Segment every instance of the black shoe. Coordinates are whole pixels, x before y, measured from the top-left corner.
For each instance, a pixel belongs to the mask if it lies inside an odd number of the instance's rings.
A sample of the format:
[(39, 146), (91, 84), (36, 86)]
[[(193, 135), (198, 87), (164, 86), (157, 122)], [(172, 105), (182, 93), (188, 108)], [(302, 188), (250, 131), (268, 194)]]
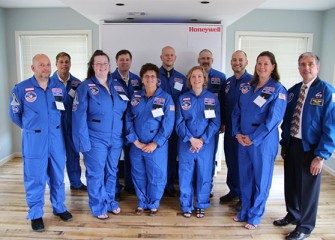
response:
[(232, 207), (234, 211), (239, 212), (240, 212), (242, 207), (242, 203), (240, 199), (236, 204), (237, 205), (235, 205)]
[(220, 203), (226, 203), (236, 200), (238, 200), (238, 197), (233, 195), (233, 193), (232, 195), (230, 191), (229, 193), (221, 197), (220, 198)]
[(87, 186), (83, 184), (78, 188), (76, 188), (71, 186), (70, 189), (73, 190), (83, 191), (87, 191)]
[(311, 234), (306, 234), (296, 230), (294, 230), (285, 237), (286, 240), (302, 240), (309, 237), (310, 235)]
[(54, 213), (55, 216), (58, 216), (62, 219), (60, 220), (67, 221), (71, 221), (72, 219), (72, 214), (70, 212), (66, 211), (62, 213)]
[(173, 197), (177, 197), (177, 195), (178, 195), (176, 190), (174, 189), (165, 189), (164, 193), (166, 196)]
[(210, 193), (210, 198), (213, 198), (214, 196), (214, 192), (212, 190)]
[(283, 217), (285, 218), (278, 219), (273, 222), (273, 225), (278, 226), (287, 226), (287, 225), (296, 223), (296, 221), (295, 220), (291, 220), (288, 216)]
[(39, 232), (43, 232), (44, 230), (44, 225), (42, 217), (40, 218), (31, 220), (31, 226), (34, 231)]

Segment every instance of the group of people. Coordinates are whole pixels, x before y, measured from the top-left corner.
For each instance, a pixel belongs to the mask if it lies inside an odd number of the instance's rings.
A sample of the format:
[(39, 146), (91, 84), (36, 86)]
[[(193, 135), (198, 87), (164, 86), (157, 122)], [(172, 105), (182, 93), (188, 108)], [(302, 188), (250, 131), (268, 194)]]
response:
[[(138, 200), (134, 213), (141, 216), (148, 209), (150, 217), (157, 215), (162, 195), (178, 196), (174, 185), (177, 174), (179, 179), (180, 207), (185, 218), (190, 218), (194, 212), (197, 218), (205, 217), (205, 209), (210, 207), (215, 161), (219, 133), (224, 133), (224, 146), (227, 168), (227, 185), (230, 191), (219, 199), (221, 203), (239, 200), (235, 208), (239, 211), (234, 221), (247, 223), (243, 226), (250, 231), (257, 228), (264, 213), (271, 185), (275, 159), (278, 151), (279, 137), (278, 127), (282, 121), (281, 153), (284, 160), (285, 182), (285, 199), (288, 213), (284, 218), (274, 221), (274, 225), (281, 226), (296, 223), (296, 227), (285, 239), (303, 239), (309, 236), (315, 225), (323, 160), (330, 157), (335, 148), (334, 107), (335, 91), (333, 87), (317, 77), (320, 66), (318, 57), (312, 53), (304, 53), (299, 57), (298, 64), (303, 81), (287, 91), (280, 81), (277, 62), (273, 53), (265, 50), (257, 57), (254, 74), (249, 74), (245, 69), (248, 63), (247, 54), (240, 50), (234, 52), (231, 59), (231, 66), (235, 74), (226, 80), (225, 74), (212, 68), (213, 56), (209, 49), (199, 52), (198, 65), (191, 68), (186, 76), (174, 69), (176, 58), (175, 50), (170, 46), (165, 46), (161, 52), (162, 67), (148, 62), (141, 67), (139, 76), (129, 71), (133, 55), (127, 50), (120, 50), (115, 57), (117, 69), (111, 74), (109, 56), (101, 50), (95, 51), (88, 64), (87, 77), (83, 82), (70, 75), (71, 58), (69, 54), (62, 52), (56, 56), (57, 71), (50, 77), (51, 67), (49, 58), (43, 54), (34, 55), (32, 67), (34, 76), (14, 86), (11, 96), (9, 112), (13, 122), (23, 129), (22, 149), (24, 166), (24, 182), (29, 210), (27, 218), (31, 220), (32, 230), (44, 231), (43, 215), (44, 193), (47, 182), (50, 187), (50, 197), (54, 213), (66, 222), (73, 218), (64, 205), (65, 199), (64, 176), (65, 160), (71, 188), (88, 192), (90, 208), (93, 216), (101, 220), (109, 219), (108, 213), (118, 215), (121, 211), (117, 200), (121, 189), (118, 176), (118, 163), (123, 148), (124, 156), (124, 186), (126, 190), (136, 192)], [(80, 181), (81, 171), (79, 160), (79, 152), (83, 153), (86, 170), (87, 187)]]

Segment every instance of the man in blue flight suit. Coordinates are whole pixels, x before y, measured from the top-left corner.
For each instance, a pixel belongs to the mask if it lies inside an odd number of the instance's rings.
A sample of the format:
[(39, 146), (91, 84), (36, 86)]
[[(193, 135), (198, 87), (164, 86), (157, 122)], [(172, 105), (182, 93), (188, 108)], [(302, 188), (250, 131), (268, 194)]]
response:
[(61, 83), (50, 78), (51, 66), (49, 58), (43, 54), (38, 54), (33, 57), (31, 69), (34, 72), (34, 76), (16, 85), (12, 91), (9, 109), (9, 114), (12, 121), (22, 129), (22, 148), (24, 179), (24, 185), (26, 193), (26, 199), (29, 209), (27, 219), (31, 220), (32, 230), (40, 232), (44, 231), (43, 215), (44, 199), (44, 194), (47, 181), (49, 181), (50, 191), (50, 198), (52, 205), (54, 215), (59, 216), (62, 220), (67, 221), (72, 220), (72, 215), (68, 212), (64, 203), (65, 199), (64, 168), (65, 170), (65, 149), (62, 131), (61, 120), (62, 111), (64, 111), (64, 104), (66, 96), (64, 87)]
[(81, 81), (70, 74), (71, 62), (71, 58), (69, 54), (65, 52), (59, 52), (56, 57), (56, 65), (57, 69), (51, 77), (63, 83), (66, 89), (67, 96), (65, 104), (65, 111), (62, 117), (62, 124), (64, 135), (65, 144), (66, 150), (66, 168), (70, 183), (70, 189), (75, 190), (87, 191), (87, 187), (80, 180), (81, 176), (81, 172), (80, 159), (79, 153), (75, 150), (72, 137), (72, 108), (75, 92)]
[[(139, 76), (131, 72), (130, 71), (132, 60), (132, 53), (128, 50), (124, 49), (119, 51), (118, 51), (115, 57), (117, 67), (112, 74), (112, 79), (116, 79), (122, 83), (127, 91), (128, 98), (130, 99), (132, 95), (136, 92), (140, 91), (142, 89), (142, 85), (141, 80)], [(129, 150), (130, 146), (125, 142), (123, 149), (124, 157), (124, 169), (123, 173), (124, 177), (124, 190), (130, 193), (134, 193), (135, 191), (133, 181), (131, 175), (131, 166), (130, 161)], [(120, 197), (120, 192), (122, 188), (120, 183), (117, 180), (116, 189), (116, 198), (119, 199)], [(119, 166), (120, 168), (120, 163)]]
[(285, 198), (287, 214), (284, 218), (276, 220), (272, 223), (276, 226), (285, 226), (289, 224), (296, 224), (295, 229), (285, 237), (286, 239), (293, 240), (300, 240), (309, 237), (315, 227), (316, 221), (322, 171), (324, 160), (330, 158), (335, 149), (335, 89), (329, 84), (319, 79), (318, 74), (320, 68), (319, 57), (312, 53), (308, 52), (300, 55), (298, 62), (300, 74), (304, 80), (290, 88), (288, 92), (288, 104), (284, 119), (282, 126), (282, 139), (280, 143), (282, 147), (281, 154), (284, 160), (284, 170)]
[[(218, 95), (223, 88), (223, 85), (226, 80), (226, 75), (223, 73), (217, 70), (212, 68), (213, 61), (213, 55), (211, 51), (207, 49), (202, 49), (204, 50), (201, 50), (198, 57), (198, 61), (199, 65), (203, 67), (207, 73), (208, 77), (207, 90), (217, 95), (218, 97)], [(218, 146), (219, 136), (220, 132), (218, 131), (215, 136), (215, 146), (213, 160), (213, 178), (214, 176), (216, 163), (216, 159), (215, 158)], [(213, 182), (212, 184), (211, 193), (210, 197), (214, 197), (213, 186)]]
[[(253, 76), (247, 72), (245, 68), (248, 64), (247, 56), (245, 52), (240, 50), (237, 50), (232, 54), (231, 65), (234, 75), (226, 80), (219, 95), (221, 110), (221, 124), (220, 133), (225, 133), (224, 138), (224, 149), (227, 168), (227, 177), (226, 182), (229, 189), (229, 193), (221, 197), (220, 198), (220, 203), (227, 203), (240, 198), (240, 194), (238, 160), (237, 153), (238, 155), (238, 141), (232, 134), (232, 119), (231, 119), (233, 110), (239, 98), (243, 85), (249, 82)], [(234, 208), (236, 211), (240, 211), (241, 207), (241, 201), (238, 201)]]
[[(170, 46), (165, 46), (162, 50), (160, 58), (162, 62), (162, 66), (160, 67), (159, 82), (160, 87), (171, 95), (175, 104), (177, 103), (179, 96), (183, 93), (187, 91), (186, 77), (182, 74), (174, 69), (174, 64), (176, 60), (176, 56), (174, 48)], [(165, 189), (165, 194), (171, 197), (177, 197), (177, 192), (174, 187), (175, 178), (177, 177), (177, 156), (178, 150), (176, 146), (178, 145), (178, 137), (176, 133), (175, 128), (173, 128), (173, 131), (169, 139), (168, 160), (168, 164), (167, 183)]]

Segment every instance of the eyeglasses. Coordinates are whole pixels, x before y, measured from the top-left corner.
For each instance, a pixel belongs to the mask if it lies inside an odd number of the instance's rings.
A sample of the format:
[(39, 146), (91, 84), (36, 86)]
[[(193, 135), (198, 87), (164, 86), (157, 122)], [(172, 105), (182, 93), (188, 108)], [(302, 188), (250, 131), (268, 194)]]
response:
[(105, 67), (109, 65), (109, 63), (95, 63), (93, 64), (100, 67), (104, 66)]
[(158, 77), (156, 75), (144, 75), (143, 78), (146, 79), (150, 79), (148, 78), (155, 79)]

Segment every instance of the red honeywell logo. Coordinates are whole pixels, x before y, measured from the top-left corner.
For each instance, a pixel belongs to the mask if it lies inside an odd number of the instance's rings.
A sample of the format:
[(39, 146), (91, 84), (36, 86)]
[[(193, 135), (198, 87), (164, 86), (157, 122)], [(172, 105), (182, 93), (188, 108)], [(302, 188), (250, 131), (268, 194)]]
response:
[(206, 33), (217, 32), (221, 32), (221, 27), (217, 26), (219, 27), (189, 27), (189, 32), (201, 32)]

